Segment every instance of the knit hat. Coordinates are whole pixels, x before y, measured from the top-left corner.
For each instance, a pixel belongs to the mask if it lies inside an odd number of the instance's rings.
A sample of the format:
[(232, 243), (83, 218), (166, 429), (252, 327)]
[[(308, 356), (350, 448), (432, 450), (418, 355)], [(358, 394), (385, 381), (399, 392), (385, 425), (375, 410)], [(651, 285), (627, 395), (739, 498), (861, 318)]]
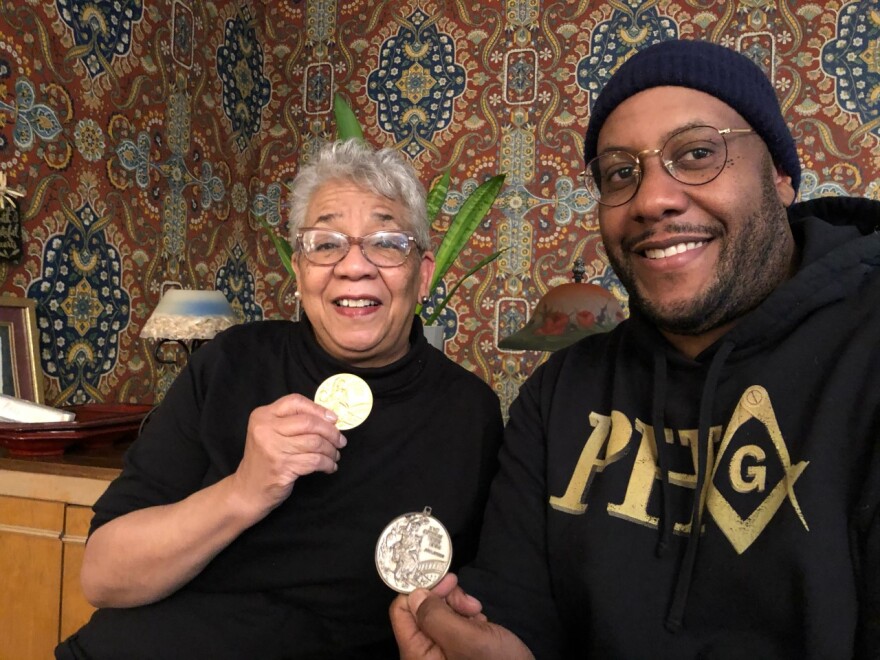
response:
[(620, 66), (604, 87), (593, 106), (585, 138), (585, 163), (597, 155), (598, 135), (606, 119), (619, 104), (640, 91), (659, 86), (678, 86), (691, 88), (712, 95), (736, 110), (763, 139), (775, 163), (790, 177), (796, 194), (800, 183), (801, 169), (793, 138), (781, 113), (779, 103), (772, 85), (762, 70), (743, 54), (709, 42), (689, 40), (671, 40), (655, 44), (637, 53)]

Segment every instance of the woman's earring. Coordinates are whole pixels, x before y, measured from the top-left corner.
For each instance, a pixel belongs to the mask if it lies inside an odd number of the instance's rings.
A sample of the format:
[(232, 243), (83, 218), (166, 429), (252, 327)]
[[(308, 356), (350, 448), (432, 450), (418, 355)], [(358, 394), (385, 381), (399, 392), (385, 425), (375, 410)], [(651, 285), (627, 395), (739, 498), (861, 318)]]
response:
[(429, 301), (430, 303), (430, 297), (426, 295), (421, 297), (421, 301), (420, 301), (422, 305), (426, 305)]
[(298, 290), (297, 289), (294, 293), (294, 297), (296, 300), (300, 300), (301, 298), (301, 292)]

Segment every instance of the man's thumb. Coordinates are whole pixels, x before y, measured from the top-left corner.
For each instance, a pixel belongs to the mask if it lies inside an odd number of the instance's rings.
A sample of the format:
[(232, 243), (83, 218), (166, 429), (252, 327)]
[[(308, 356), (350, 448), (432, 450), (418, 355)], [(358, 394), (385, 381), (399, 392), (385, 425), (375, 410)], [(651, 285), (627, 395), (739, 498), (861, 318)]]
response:
[(408, 596), (408, 605), (410, 610), (415, 617), (420, 607), (429, 595), (429, 591), (425, 589), (416, 589)]

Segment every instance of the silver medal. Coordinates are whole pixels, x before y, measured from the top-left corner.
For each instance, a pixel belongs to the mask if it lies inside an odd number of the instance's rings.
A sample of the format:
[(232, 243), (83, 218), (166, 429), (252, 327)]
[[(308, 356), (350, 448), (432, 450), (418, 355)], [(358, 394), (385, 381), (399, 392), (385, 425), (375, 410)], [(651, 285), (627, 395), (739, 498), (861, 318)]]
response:
[(383, 530), (376, 545), (375, 562), (380, 577), (392, 589), (401, 593), (409, 593), (418, 588), (430, 588), (436, 585), (448, 571), (452, 557), (452, 547), (450, 535), (444, 526), (435, 518), (431, 516), (431, 508), (426, 506), (423, 512), (412, 512), (397, 517)]

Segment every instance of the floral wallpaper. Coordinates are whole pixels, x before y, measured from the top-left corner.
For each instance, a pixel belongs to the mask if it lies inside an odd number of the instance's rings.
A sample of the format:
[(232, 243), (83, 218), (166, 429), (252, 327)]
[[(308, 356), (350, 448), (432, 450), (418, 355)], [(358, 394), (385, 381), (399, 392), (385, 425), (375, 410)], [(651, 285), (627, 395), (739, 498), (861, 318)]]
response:
[(463, 198), (488, 176), (506, 171), (506, 188), (447, 280), (449, 285), (486, 254), (509, 247), (499, 260), (463, 285), (443, 316), (446, 354), (490, 383), (507, 408), (522, 382), (547, 353), (499, 348), (498, 341), (523, 327), (547, 289), (570, 280), (575, 258), (584, 258), (587, 281), (605, 287), (625, 305), (625, 295), (607, 263), (597, 230), (596, 211), (580, 182), (582, 138), (594, 96), (621, 61), (650, 43), (669, 38), (704, 39), (744, 52), (765, 69), (777, 91), (805, 168), (800, 198), (854, 193), (880, 199), (880, 9), (875, 0), (827, 2), (682, 0), (543, 2), (536, 0), (440, 1), (238, 0), (0, 0), (0, 170), (24, 197), (17, 200), (23, 252), (0, 262), (0, 293), (34, 299), (47, 402), (58, 405), (97, 401), (145, 402), (160, 399), (178, 370), (155, 359), (153, 345), (137, 334), (168, 286), (222, 290), (241, 321), (294, 316), (293, 286), (261, 222), (284, 234), (286, 184), (321, 141), (333, 137), (332, 96), (339, 91), (354, 108), (371, 143), (395, 147), (409, 157), (427, 185), (447, 167), (452, 171), (451, 193), (433, 229), (438, 240)]

